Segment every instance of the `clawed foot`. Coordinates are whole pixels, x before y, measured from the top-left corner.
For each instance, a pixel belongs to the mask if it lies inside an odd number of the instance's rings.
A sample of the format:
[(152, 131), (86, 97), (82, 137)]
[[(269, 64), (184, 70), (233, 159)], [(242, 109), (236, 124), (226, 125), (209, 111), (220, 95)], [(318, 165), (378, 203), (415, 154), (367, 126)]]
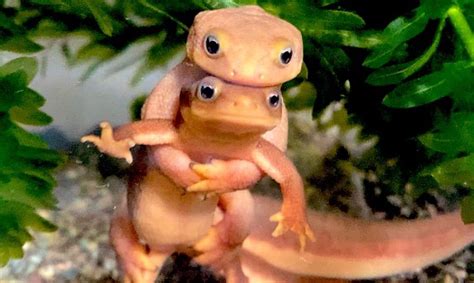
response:
[(125, 273), (123, 282), (128, 283), (149, 283), (154, 282), (157, 276), (158, 276), (158, 272), (155, 270), (150, 270), (142, 269), (136, 266), (124, 266), (124, 273)]
[(88, 135), (81, 138), (81, 142), (91, 142), (95, 144), (101, 152), (105, 153), (117, 158), (124, 158), (128, 163), (132, 163), (133, 159), (130, 148), (134, 146), (135, 142), (131, 139), (125, 139), (116, 141), (113, 136), (113, 130), (111, 126), (108, 122), (103, 122), (99, 124), (101, 128), (101, 133), (100, 137), (93, 135)]
[(219, 235), (217, 229), (213, 226), (205, 238), (199, 241), (194, 247), (195, 250), (201, 253), (201, 254), (193, 259), (200, 264), (209, 266), (215, 270), (219, 270), (223, 269), (226, 265), (233, 261), (238, 255), (241, 245), (231, 245), (223, 241)]
[(134, 250), (129, 252), (126, 259), (121, 259), (121, 265), (123, 269), (124, 273), (124, 282), (135, 283), (150, 283), (154, 282), (158, 275), (161, 266), (166, 259), (169, 254), (155, 253), (156, 252), (147, 253), (142, 250)]
[(273, 237), (277, 237), (290, 230), (298, 235), (299, 239), (300, 247), (300, 252), (304, 251), (306, 244), (306, 240), (308, 239), (312, 241), (316, 241), (315, 240), (314, 234), (311, 229), (307, 222), (303, 219), (299, 219), (290, 217), (285, 217), (282, 212), (278, 212), (270, 217), (270, 221), (278, 223), (275, 229), (272, 234)]
[(226, 162), (221, 160), (214, 159), (209, 163), (203, 164), (197, 163), (193, 163), (190, 165), (192, 170), (199, 176), (203, 179), (202, 180), (186, 188), (187, 192), (211, 192), (221, 193), (229, 191), (225, 189), (229, 187), (228, 181), (225, 177), (227, 173), (227, 167)]

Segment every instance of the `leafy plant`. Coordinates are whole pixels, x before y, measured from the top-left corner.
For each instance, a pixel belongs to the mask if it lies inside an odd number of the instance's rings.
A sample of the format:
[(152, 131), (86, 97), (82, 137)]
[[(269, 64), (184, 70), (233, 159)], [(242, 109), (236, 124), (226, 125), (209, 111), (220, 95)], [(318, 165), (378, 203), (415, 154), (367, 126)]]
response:
[[(441, 1), (423, 0), (415, 10), (410, 18), (399, 17), (392, 21), (383, 31), (384, 42), (374, 49), (364, 61), (364, 65), (377, 69), (367, 77), (368, 84), (380, 86), (387, 85), (398, 85), (383, 98), (383, 104), (389, 107), (406, 109), (420, 107), (443, 98), (449, 98), (452, 104), (435, 123), (434, 129), (419, 137), (419, 141), (430, 150), (443, 153), (430, 168), (425, 168), (420, 174), (430, 174), (442, 187), (458, 185), (472, 187), (474, 159), (472, 144), (474, 138), (472, 109), (472, 93), (474, 85), (474, 36), (463, 11), (472, 11), (472, 3), (468, 1), (457, 1), (445, 0)], [(397, 63), (387, 66), (393, 59), (393, 53), (405, 43), (417, 37), (426, 29), (430, 21), (434, 22), (436, 26), (431, 43), (419, 56), (402, 63)], [(453, 54), (436, 57), (442, 37), (449, 35), (444, 33), (447, 23), (448, 22), (455, 33), (450, 40), (451, 46), (457, 51)], [(472, 202), (468, 199), (463, 204), (463, 214), (465, 222), (474, 222), (474, 218), (468, 216), (473, 214), (474, 207), (468, 204)]]
[(53, 175), (53, 170), (62, 162), (63, 157), (55, 151), (47, 149), (47, 144), (38, 136), (24, 130), (19, 124), (38, 126), (49, 124), (53, 119), (39, 109), (45, 102), (44, 98), (28, 87), (37, 70), (36, 60), (30, 57), (20, 57), (5, 64), (0, 67), (0, 140), (2, 145), (0, 149), (0, 266), (5, 265), (10, 258), (20, 258), (23, 254), (22, 247), (25, 242), (33, 239), (28, 229), (40, 231), (53, 231), (56, 227), (36, 213), (38, 208), (54, 209), (56, 201), (51, 191), (56, 184)]

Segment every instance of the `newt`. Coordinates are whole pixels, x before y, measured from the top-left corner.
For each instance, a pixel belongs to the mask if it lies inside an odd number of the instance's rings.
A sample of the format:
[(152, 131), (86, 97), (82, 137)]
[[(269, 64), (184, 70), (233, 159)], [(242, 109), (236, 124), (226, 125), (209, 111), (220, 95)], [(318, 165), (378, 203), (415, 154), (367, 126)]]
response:
[[(242, 215), (242, 207), (250, 206), (246, 190), (202, 197), (202, 192), (219, 192), (219, 187), (209, 190), (211, 170), (226, 170), (230, 167), (239, 168), (244, 175), (249, 162), (254, 164), (257, 168), (280, 184), (283, 200), (281, 209), (269, 219), (278, 223), (272, 234), (277, 237), (288, 231), (297, 233), (301, 249), (305, 246), (307, 238), (314, 239), (313, 233), (306, 222), (305, 205), (303, 182), (295, 167), (280, 149), (261, 136), (279, 124), (282, 112), (282, 99), (279, 87), (255, 88), (227, 83), (215, 77), (206, 77), (182, 91), (180, 99), (180, 112), (174, 124), (162, 119), (143, 120), (124, 125), (113, 132), (109, 124), (102, 123), (102, 137), (90, 136), (83, 137), (82, 141), (90, 141), (97, 145), (100, 150), (113, 156), (131, 160), (130, 147), (137, 144), (160, 147), (173, 152), (175, 158), (171, 163), (152, 154), (138, 158), (139, 162), (149, 157), (153, 161), (158, 160), (159, 165), (139, 165), (129, 183), (126, 204), (121, 206), (128, 211), (119, 212), (110, 234), (117, 250), (132, 248), (137, 250), (140, 242), (145, 244), (150, 250), (150, 258), (161, 258), (162, 262), (168, 255), (177, 250), (182, 250), (195, 245), (198, 250), (213, 250), (220, 254), (206, 256), (215, 262), (223, 254), (214, 243), (223, 235), (227, 235), (226, 243), (237, 247), (245, 238), (248, 232), (247, 223), (254, 217)], [(205, 237), (213, 223), (218, 202), (225, 211), (220, 233)], [(219, 178), (216, 182), (225, 183), (228, 188), (242, 189), (242, 178), (238, 175), (227, 179)], [(204, 176), (205, 180), (186, 186), (196, 172)], [(232, 265), (228, 273), (237, 272), (241, 265), (229, 259)], [(121, 258), (121, 262), (126, 266), (138, 260)], [(165, 172), (180, 172), (175, 178), (171, 177)], [(234, 169), (226, 174), (236, 174)], [(119, 256), (127, 253), (117, 252)]]
[(317, 227), (317, 236), (314, 242), (308, 242), (305, 254), (299, 253), (295, 240), (286, 235), (276, 238), (268, 236), (272, 227), (264, 221), (279, 205), (279, 201), (258, 195), (255, 199), (255, 217), (251, 226), (251, 232), (244, 242), (240, 255), (244, 271), (252, 282), (317, 282), (320, 277), (352, 280), (373, 279), (416, 271), (443, 260), (474, 242), (474, 226), (464, 224), (459, 211), (437, 215), (431, 218), (412, 220), (363, 220), (345, 216), (318, 212), (308, 208), (308, 220), (311, 227)]

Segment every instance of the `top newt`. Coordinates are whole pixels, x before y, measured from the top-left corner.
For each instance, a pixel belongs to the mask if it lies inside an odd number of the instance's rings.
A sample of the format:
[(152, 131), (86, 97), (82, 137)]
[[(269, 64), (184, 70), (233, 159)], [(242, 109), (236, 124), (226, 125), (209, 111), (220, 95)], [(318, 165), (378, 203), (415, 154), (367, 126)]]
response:
[(213, 75), (236, 84), (261, 87), (279, 85), (295, 77), (301, 70), (303, 54), (302, 38), (301, 34), (294, 26), (283, 20), (269, 14), (257, 6), (246, 6), (239, 8), (233, 8), (202, 12), (197, 15), (190, 30), (187, 42), (187, 57), (202, 69)]
[[(172, 121), (176, 118), (179, 107), (179, 95), (182, 88), (205, 77), (210, 74), (230, 83), (257, 87), (277, 86), (296, 77), (301, 69), (303, 57), (303, 45), (301, 33), (291, 24), (267, 13), (261, 8), (257, 6), (243, 6), (236, 8), (228, 8), (202, 12), (197, 15), (190, 30), (186, 46), (187, 56), (184, 61), (172, 69), (158, 84), (147, 99), (142, 110), (141, 119), (164, 119)], [(282, 150), (286, 150), (287, 138), (287, 125), (286, 110), (283, 106), (281, 124), (263, 136)]]

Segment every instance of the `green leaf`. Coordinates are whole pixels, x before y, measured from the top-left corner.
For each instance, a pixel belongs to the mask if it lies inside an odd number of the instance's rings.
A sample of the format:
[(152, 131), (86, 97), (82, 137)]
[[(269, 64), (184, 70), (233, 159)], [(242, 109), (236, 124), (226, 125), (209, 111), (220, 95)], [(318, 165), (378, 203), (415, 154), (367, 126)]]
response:
[(458, 88), (463, 88), (468, 87), (474, 83), (473, 69), (474, 65), (471, 61), (461, 61), (454, 63), (448, 63), (444, 64), (443, 69), (405, 83), (397, 87), (384, 98), (383, 103), (384, 105), (395, 108), (410, 108), (426, 104), (448, 95)]
[(64, 37), (68, 36), (67, 31), (67, 27), (61, 22), (54, 21), (50, 19), (42, 19), (38, 24), (36, 28), (29, 33), (32, 37), (53, 38), (57, 38)]
[(315, 31), (317, 30), (310, 31), (308, 30), (306, 35), (312, 37), (322, 44), (333, 45), (340, 45), (344, 46), (369, 49), (380, 44), (381, 40), (380, 34), (370, 31), (364, 31), (336, 30), (328, 29)]
[(14, 175), (16, 176), (11, 176), (9, 182), (0, 182), (0, 198), (9, 201), (16, 201), (29, 206), (37, 208), (47, 208), (51, 209), (55, 207), (57, 201), (56, 200), (51, 192), (52, 187), (43, 181), (26, 175)]
[(335, 30), (353, 30), (362, 28), (365, 24), (364, 20), (361, 17), (354, 13), (350, 12), (334, 10), (322, 10), (312, 7), (300, 11), (300, 13), (297, 13), (286, 11), (283, 16), (298, 27), (303, 33), (307, 33), (309, 34), (317, 32), (317, 30), (324, 30), (328, 29)]
[[(194, 0), (193, 3), (202, 8), (207, 9), (218, 9), (232, 7), (238, 7), (239, 5), (236, 1), (230, 0)], [(256, 2), (254, 1), (237, 1), (240, 2)], [(252, 4), (250, 3), (240, 3), (243, 4)]]
[(34, 166), (30, 166), (30, 168), (26, 168), (21, 172), (29, 176), (37, 178), (45, 182), (51, 186), (56, 187), (57, 183), (55, 179), (48, 170), (44, 170), (40, 168), (34, 168)]
[(32, 0), (30, 1), (36, 4), (43, 5), (61, 6), (67, 5), (66, 2), (67, 1), (59, 0)]
[(55, 166), (62, 164), (64, 160), (63, 156), (56, 151), (48, 149), (44, 149), (32, 147), (24, 146), (20, 146), (17, 156), (25, 158), (31, 160), (40, 160), (55, 164)]
[(42, 50), (43, 48), (42, 46), (30, 40), (27, 37), (20, 35), (16, 36), (2, 39), (0, 37), (0, 50), (9, 51), (19, 53), (23, 53), (27, 54), (30, 53), (34, 53)]
[(316, 6), (323, 7), (327, 6), (340, 2), (340, 0), (316, 0), (315, 3)]
[(264, 8), (273, 9), (277, 9), (277, 14), (290, 22), (300, 29), (303, 34), (318, 34), (326, 30), (354, 30), (359, 29), (365, 26), (364, 20), (356, 14), (352, 12), (336, 10), (325, 10), (316, 8), (313, 3), (308, 3), (303, 1), (296, 4), (291, 2), (284, 4), (279, 3), (278, 5), (269, 4), (263, 5)]
[(15, 138), (0, 132), (0, 144), (3, 146), (0, 146), (0, 169), (4, 169), (2, 167), (10, 163), (11, 163), (12, 158), (13, 160), (15, 156), (18, 149), (19, 149), (19, 145)]
[(419, 57), (409, 62), (401, 64), (389, 66), (390, 67), (381, 68), (369, 75), (367, 79), (367, 83), (378, 86), (381, 85), (397, 84), (412, 75), (416, 72), (428, 62), (435, 52), (439, 44), (441, 37), (442, 31), (446, 22), (444, 18), (439, 25), (433, 41), (429, 48)]
[(27, 82), (27, 77), (26, 73), (22, 71), (18, 71), (7, 75), (0, 78), (0, 112), (5, 112), (19, 104), (20, 104), (20, 97), (22, 93), (26, 91), (27, 87), (26, 88)]
[(474, 97), (472, 94), (472, 90), (470, 89), (457, 89), (451, 94), (451, 98), (452, 98), (454, 103), (453, 105), (453, 109), (455, 109), (459, 111), (474, 111)]
[(30, 9), (26, 10), (21, 10), (15, 15), (14, 20), (15, 24), (21, 26), (26, 23), (31, 19), (41, 16), (41, 12), (39, 10), (33, 9)]
[(155, 45), (149, 50), (145, 61), (139, 68), (132, 79), (132, 85), (136, 84), (142, 79), (144, 75), (153, 70), (163, 65), (168, 62), (168, 60), (174, 56), (179, 52), (183, 50), (183, 45), (178, 42), (173, 42), (166, 40)]
[(436, 151), (454, 155), (460, 152), (474, 153), (474, 113), (470, 112), (459, 112), (452, 115), (447, 123), (438, 123), (438, 127), (435, 132), (430, 132), (418, 138), (426, 147)]
[(36, 214), (33, 208), (27, 205), (15, 201), (11, 201), (0, 198), (0, 266), (5, 265), (10, 258), (18, 258), (23, 256), (22, 247), (26, 241), (29, 241), (33, 238), (27, 230), (29, 228), (39, 231), (50, 232), (54, 231), (56, 227), (48, 221)]
[(9, 113), (12, 119), (20, 123), (28, 125), (39, 126), (49, 125), (52, 121), (51, 117), (45, 113), (36, 109), (28, 107), (15, 107), (10, 108)]
[(77, 62), (82, 62), (94, 59), (97, 60), (104, 61), (111, 58), (112, 56), (116, 54), (116, 52), (113, 48), (98, 44), (94, 42), (90, 44), (86, 45), (80, 49), (77, 53), (76, 58)]
[(445, 17), (445, 15), (448, 9), (452, 6), (457, 4), (455, 0), (421, 0), (420, 3), (420, 9), (424, 11), (431, 19), (435, 19)]
[(38, 66), (36, 59), (31, 57), (22, 57), (12, 60), (5, 64), (0, 67), (0, 77), (3, 77), (9, 74), (11, 74), (18, 71), (23, 71), (26, 75), (26, 84), (29, 84), (35, 76), (37, 72)]
[(55, 225), (51, 224), (50, 222), (36, 214), (35, 210), (31, 207), (14, 201), (7, 201), (0, 198), (0, 222), (4, 222), (8, 216), (14, 218), (11, 220), (16, 220), (25, 227), (29, 227), (37, 231), (50, 232), (54, 231), (56, 229)]
[(8, 31), (12, 34), (22, 34), (24, 33), (24, 29), (20, 26), (16, 24), (15, 23), (12, 19), (7, 16), (2, 12), (0, 10), (0, 28)]
[(85, 3), (93, 15), (103, 33), (109, 36), (112, 36), (113, 32), (113, 21), (111, 17), (105, 12), (99, 4), (100, 2), (93, 0), (84, 0)]
[(474, 187), (474, 153), (465, 157), (455, 159), (443, 162), (434, 169), (431, 174), (440, 185), (445, 187), (457, 185), (457, 184), (462, 185), (466, 187)]
[(283, 2), (282, 1), (269, 1), (258, 1), (258, 4), (268, 11), (294, 24), (302, 33), (306, 37), (311, 37), (322, 43), (327, 43), (333, 45), (342, 45), (356, 47), (367, 48), (367, 46), (373, 46), (373, 33), (354, 32), (365, 26), (365, 22), (360, 16), (355, 13), (347, 11), (318, 9), (312, 1), (289, 1)]
[(47, 143), (39, 136), (31, 133), (16, 125), (12, 124), (10, 125), (9, 126), (8, 133), (11, 133), (16, 139), (20, 145), (25, 146), (40, 148), (44, 149), (48, 147)]
[(461, 205), (461, 216), (465, 224), (470, 224), (474, 223), (474, 195), (471, 194), (463, 199)]
[(373, 50), (373, 52), (367, 57), (363, 63), (364, 66), (371, 68), (379, 68), (389, 62), (398, 46), (403, 43), (413, 38), (424, 30), (429, 18), (427, 16), (423, 11), (418, 11), (414, 17), (409, 19), (403, 17), (399, 17), (390, 23), (383, 31), (383, 42)]
[(0, 230), (0, 267), (5, 266), (9, 260), (9, 259), (14, 258), (18, 259), (23, 257), (23, 251), (22, 249), (23, 243), (16, 238), (12, 236), (8, 235)]
[(176, 18), (171, 15), (164, 10), (159, 7), (158, 6), (151, 3), (146, 0), (139, 0), (139, 3), (145, 7), (168, 18), (174, 22), (181, 28), (186, 31), (190, 29), (183, 23)]

